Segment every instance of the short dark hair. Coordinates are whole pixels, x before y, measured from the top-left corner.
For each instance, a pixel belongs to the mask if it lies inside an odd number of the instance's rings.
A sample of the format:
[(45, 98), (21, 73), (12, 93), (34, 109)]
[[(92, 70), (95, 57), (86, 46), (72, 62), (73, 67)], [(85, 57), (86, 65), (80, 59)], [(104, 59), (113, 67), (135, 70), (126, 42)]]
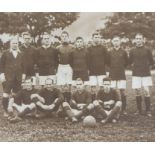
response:
[(111, 82), (111, 78), (107, 77), (103, 79), (103, 82), (107, 81)]
[(145, 36), (141, 33), (139, 32), (138, 31), (135, 35), (135, 38), (138, 34), (139, 35), (143, 37)]
[(114, 35), (112, 38), (112, 39), (115, 38), (120, 38), (118, 39), (122, 38), (118, 35)]
[(93, 37), (96, 35), (100, 35), (100, 34), (96, 32), (92, 34), (92, 38)]
[(76, 36), (76, 41), (79, 40), (83, 40), (83, 38), (79, 36), (77, 38)]
[(50, 35), (50, 33), (46, 32), (43, 32), (42, 36), (47, 35), (51, 36)]
[(45, 81), (46, 84), (46, 81), (50, 80), (51, 82), (52, 80), (52, 84), (54, 84), (54, 80), (50, 78), (47, 78)]
[(22, 38), (23, 37), (27, 35), (30, 36), (32, 35), (28, 32), (23, 32), (22, 34)]
[(80, 82), (84, 83), (82, 79), (81, 78), (77, 78), (76, 81), (82, 81)]
[(68, 37), (69, 35), (70, 34), (66, 31), (64, 31), (60, 34), (62, 35), (63, 34), (67, 34)]

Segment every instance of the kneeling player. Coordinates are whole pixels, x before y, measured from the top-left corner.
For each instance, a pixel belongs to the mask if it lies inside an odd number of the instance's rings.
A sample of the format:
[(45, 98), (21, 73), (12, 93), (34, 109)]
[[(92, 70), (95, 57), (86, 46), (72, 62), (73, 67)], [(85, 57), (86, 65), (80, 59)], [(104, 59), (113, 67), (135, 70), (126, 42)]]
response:
[(91, 94), (87, 91), (84, 88), (84, 84), (82, 80), (81, 79), (77, 79), (76, 82), (76, 86), (77, 90), (72, 94), (70, 102), (63, 102), (63, 108), (66, 114), (72, 121), (73, 122), (77, 122), (78, 119), (81, 118), (84, 113), (83, 112), (83, 108), (84, 110), (86, 106), (92, 102), (91, 98)]
[(62, 105), (63, 100), (63, 96), (61, 92), (57, 89), (53, 87), (54, 81), (51, 79), (46, 79), (45, 84), (45, 88), (42, 89), (39, 94), (40, 97), (38, 102), (37, 103), (36, 102), (37, 108), (42, 114), (37, 117), (46, 116), (52, 114), (53, 112), (57, 112), (59, 109), (60, 105)]
[(15, 112), (15, 111), (17, 112), (15, 116), (16, 117), (10, 118), (11, 123), (12, 122), (17, 121), (22, 119), (22, 117), (32, 112), (35, 112), (35, 108), (36, 108), (35, 104), (39, 97), (36, 90), (34, 89), (33, 88), (31, 80), (27, 80), (27, 82), (26, 80), (23, 86), (23, 89), (16, 94), (16, 96), (9, 101), (9, 104), (8, 108), (9, 112)]

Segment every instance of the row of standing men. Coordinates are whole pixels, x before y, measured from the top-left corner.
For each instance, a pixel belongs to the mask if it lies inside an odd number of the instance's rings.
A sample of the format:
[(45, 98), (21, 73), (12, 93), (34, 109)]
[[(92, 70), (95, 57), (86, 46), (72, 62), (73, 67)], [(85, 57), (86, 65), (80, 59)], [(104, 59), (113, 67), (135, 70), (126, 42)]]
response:
[[(138, 114), (142, 114), (142, 95), (141, 88), (143, 88), (145, 105), (146, 105), (146, 114), (151, 117), (150, 98), (150, 94), (149, 87), (152, 86), (152, 80), (150, 72), (150, 66), (153, 65), (153, 60), (151, 52), (148, 48), (145, 47), (144, 40), (145, 40), (143, 35), (138, 33), (136, 34), (135, 39), (136, 46), (129, 52), (124, 51), (121, 47), (121, 40), (119, 36), (113, 36), (112, 41), (113, 48), (109, 51), (104, 47), (100, 43), (101, 35), (95, 32), (92, 36), (93, 44), (88, 48), (84, 48), (84, 39), (81, 37), (77, 37), (75, 41), (75, 48), (69, 44), (69, 34), (66, 32), (62, 32), (61, 36), (62, 44), (56, 48), (51, 47), (50, 35), (46, 33), (43, 35), (42, 42), (42, 46), (36, 49), (30, 45), (30, 36), (28, 32), (23, 35), (25, 41), (22, 47), (18, 47), (18, 38), (13, 38), (10, 43), (10, 48), (8, 51), (4, 52), (1, 58), (0, 63), (1, 80), (3, 84), (3, 98), (2, 102), (5, 110), (7, 109), (8, 102), (10, 94), (14, 94), (18, 92), (21, 88), (21, 83), (27, 79), (31, 77), (33, 80), (33, 85), (39, 84), (40, 85), (44, 85), (47, 78), (53, 79), (57, 85), (74, 84), (74, 80), (80, 78), (84, 81), (86, 85), (96, 86), (97, 85), (102, 85), (103, 79), (108, 75), (111, 79), (111, 87), (119, 89), (121, 97), (122, 103), (122, 109), (125, 114), (126, 108), (126, 81), (125, 70), (127, 65), (130, 64), (132, 65), (132, 87), (135, 91), (135, 95), (136, 99)], [(106, 66), (110, 67), (109, 68), (109, 76), (106, 72)]]

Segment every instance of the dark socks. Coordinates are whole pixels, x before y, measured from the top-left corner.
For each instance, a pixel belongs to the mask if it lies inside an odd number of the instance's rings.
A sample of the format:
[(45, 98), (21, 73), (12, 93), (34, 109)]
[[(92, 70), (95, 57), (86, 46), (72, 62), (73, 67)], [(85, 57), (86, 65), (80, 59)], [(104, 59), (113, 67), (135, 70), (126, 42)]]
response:
[(69, 106), (67, 106), (63, 107), (63, 108), (69, 118), (71, 119), (75, 116), (74, 115)]
[(137, 110), (138, 108), (139, 113), (143, 112), (142, 111), (142, 97), (140, 96), (136, 96)]
[(121, 95), (122, 103), (122, 111), (125, 111), (126, 109), (126, 96), (125, 95)]
[(150, 111), (151, 109), (150, 108), (151, 100), (150, 102), (150, 97), (145, 97), (144, 99), (146, 108), (146, 112)]
[(8, 112), (7, 107), (8, 109), (8, 106), (9, 98), (7, 98), (3, 97), (2, 100), (2, 104), (5, 111), (6, 112)]
[(101, 105), (97, 105), (95, 108), (97, 112), (97, 113), (101, 114), (101, 115), (103, 118), (104, 120), (107, 116), (107, 115), (105, 111), (104, 110)]
[(111, 115), (108, 115), (107, 119), (106, 117), (106, 122), (108, 122), (112, 121), (112, 120), (119, 111), (120, 111), (120, 107), (119, 106), (115, 106), (117, 107), (114, 107), (110, 114)]

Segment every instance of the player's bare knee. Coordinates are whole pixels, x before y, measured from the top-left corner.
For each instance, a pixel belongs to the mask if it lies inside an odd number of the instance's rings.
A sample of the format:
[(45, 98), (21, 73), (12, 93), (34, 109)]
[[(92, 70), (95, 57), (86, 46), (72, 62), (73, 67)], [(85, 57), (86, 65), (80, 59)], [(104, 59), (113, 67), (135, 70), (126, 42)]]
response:
[(7, 93), (3, 93), (3, 98), (9, 98), (9, 94)]
[(148, 87), (144, 87), (144, 95), (145, 97), (149, 97), (150, 95), (150, 91)]
[(69, 103), (67, 102), (63, 102), (62, 105), (64, 107), (68, 107), (69, 105)]
[(93, 107), (95, 107), (93, 103), (90, 103), (87, 107), (87, 109), (91, 110), (95, 108)]
[(58, 102), (58, 98), (57, 97), (54, 101), (54, 102)]
[(98, 106), (99, 105), (99, 101), (95, 100), (93, 103), (94, 107)]
[(36, 108), (36, 107), (35, 103), (31, 103), (30, 106), (30, 108), (31, 110)]
[(114, 105), (121, 108), (122, 107), (122, 103), (123, 102), (120, 101), (116, 102), (116, 105)]
[(135, 92), (136, 96), (141, 96), (141, 89), (135, 89)]

